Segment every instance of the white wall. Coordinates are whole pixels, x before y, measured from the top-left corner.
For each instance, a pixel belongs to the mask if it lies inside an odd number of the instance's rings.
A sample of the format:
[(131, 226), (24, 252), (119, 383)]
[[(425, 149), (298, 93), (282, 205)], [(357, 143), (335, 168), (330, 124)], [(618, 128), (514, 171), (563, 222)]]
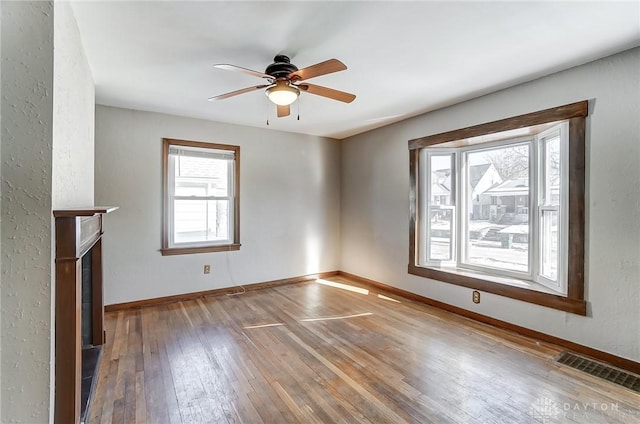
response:
[[(329, 139), (153, 113), (98, 106), (96, 112), (96, 132), (95, 195), (97, 204), (120, 206), (119, 210), (105, 217), (104, 257), (105, 304), (111, 304), (267, 281), (338, 269), (340, 253), (340, 142)], [(170, 256), (161, 256), (161, 141), (163, 137), (239, 145), (241, 149), (240, 202), (240, 228), (242, 248), (238, 251)], [(211, 274), (203, 275), (203, 264), (211, 264)]]
[(52, 200), (52, 209), (93, 206), (94, 197), (94, 121), (95, 101), (93, 77), (81, 41), (79, 30), (69, 3), (56, 1), (54, 11), (54, 74), (55, 78), (54, 87), (53, 151)]
[[(604, 59), (350, 138), (342, 142), (342, 246), (341, 269), (440, 301), (637, 361), (640, 360), (640, 68), (640, 49), (636, 48)], [(593, 98), (596, 103), (587, 121), (587, 161), (586, 298), (588, 302), (588, 316), (584, 317), (485, 293), (479, 306), (472, 303), (470, 289), (407, 274), (409, 233), (408, 223), (409, 157), (407, 143), (410, 139), (492, 121), (578, 101)]]
[(4, 423), (41, 423), (49, 421), (50, 411), (51, 336), (52, 332), (51, 309), (51, 234), (52, 230), (51, 207), (52, 159), (51, 154), (53, 115), (53, 2), (3, 2), (1, 13), (2, 92), (0, 113), (2, 117), (1, 148), (1, 228), (2, 234), (1, 303), (2, 325), (1, 329), (2, 371), (1, 392), (2, 414), (0, 421)]
[(1, 110), (2, 120), (1, 159), (2, 191), (0, 207), (2, 216), (1, 270), (2, 280), (0, 295), (2, 304), (1, 337), (1, 422), (34, 423), (49, 422), (53, 416), (54, 304), (55, 281), (53, 277), (54, 228), (51, 209), (93, 205), (93, 168), (94, 92), (91, 71), (83, 51), (77, 26), (68, 2), (3, 2), (1, 12), (2, 91)]

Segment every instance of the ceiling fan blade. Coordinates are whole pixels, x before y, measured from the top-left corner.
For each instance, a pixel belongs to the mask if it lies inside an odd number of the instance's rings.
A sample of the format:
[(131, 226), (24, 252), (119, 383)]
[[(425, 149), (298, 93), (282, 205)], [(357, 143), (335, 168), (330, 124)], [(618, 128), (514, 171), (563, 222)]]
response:
[(356, 97), (355, 95), (337, 90), (325, 87), (306, 83), (304, 84), (297, 85), (298, 88), (309, 93), (313, 94), (348, 103), (352, 102)]
[(232, 97), (238, 95), (254, 91), (271, 86), (268, 84), (266, 85), (261, 85), (250, 87), (249, 87), (231, 92), (209, 98), (208, 100), (210, 101), (221, 100)]
[(342, 62), (336, 59), (330, 59), (328, 60), (299, 70), (289, 74), (289, 78), (295, 81), (300, 81), (323, 75), (324, 75), (348, 69)]
[(251, 75), (261, 78), (274, 79), (273, 77), (269, 75), (262, 72), (256, 71), (249, 69), (229, 64), (215, 64), (214, 67), (220, 69), (231, 71), (240, 72)]
[(290, 114), (290, 105), (286, 105), (282, 106), (281, 105), (277, 105), (277, 117), (282, 117), (289, 116)]

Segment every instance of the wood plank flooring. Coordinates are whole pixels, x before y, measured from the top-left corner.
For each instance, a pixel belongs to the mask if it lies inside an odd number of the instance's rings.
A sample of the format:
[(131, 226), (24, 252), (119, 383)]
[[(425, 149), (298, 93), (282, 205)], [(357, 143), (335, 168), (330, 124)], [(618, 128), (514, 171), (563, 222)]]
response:
[(242, 295), (212, 297), (106, 314), (107, 341), (101, 360), (98, 383), (88, 423), (170, 423), (174, 424), (221, 423), (511, 423), (640, 423), (640, 395), (631, 391), (553, 362), (561, 348), (481, 324), (443, 311), (358, 284), (339, 276), (324, 280), (252, 291)]

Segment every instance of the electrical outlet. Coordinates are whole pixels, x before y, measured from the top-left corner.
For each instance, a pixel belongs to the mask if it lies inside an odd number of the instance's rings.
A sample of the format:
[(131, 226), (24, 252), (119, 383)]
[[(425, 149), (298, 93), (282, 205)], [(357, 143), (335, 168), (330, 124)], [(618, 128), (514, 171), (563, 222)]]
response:
[(481, 303), (480, 302), (480, 292), (478, 291), (473, 291), (472, 296), (472, 301), (477, 304)]
[(210, 265), (204, 265), (204, 274), (209, 274), (210, 272)]

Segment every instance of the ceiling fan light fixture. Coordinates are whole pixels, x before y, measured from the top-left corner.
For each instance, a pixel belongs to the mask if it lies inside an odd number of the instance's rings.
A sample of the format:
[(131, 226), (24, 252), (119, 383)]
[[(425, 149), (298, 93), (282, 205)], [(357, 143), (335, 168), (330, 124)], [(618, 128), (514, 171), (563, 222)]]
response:
[(296, 101), (300, 93), (300, 91), (296, 88), (287, 84), (278, 84), (275, 86), (271, 87), (266, 90), (266, 94), (271, 101), (277, 105), (282, 106), (286, 106), (291, 104)]

